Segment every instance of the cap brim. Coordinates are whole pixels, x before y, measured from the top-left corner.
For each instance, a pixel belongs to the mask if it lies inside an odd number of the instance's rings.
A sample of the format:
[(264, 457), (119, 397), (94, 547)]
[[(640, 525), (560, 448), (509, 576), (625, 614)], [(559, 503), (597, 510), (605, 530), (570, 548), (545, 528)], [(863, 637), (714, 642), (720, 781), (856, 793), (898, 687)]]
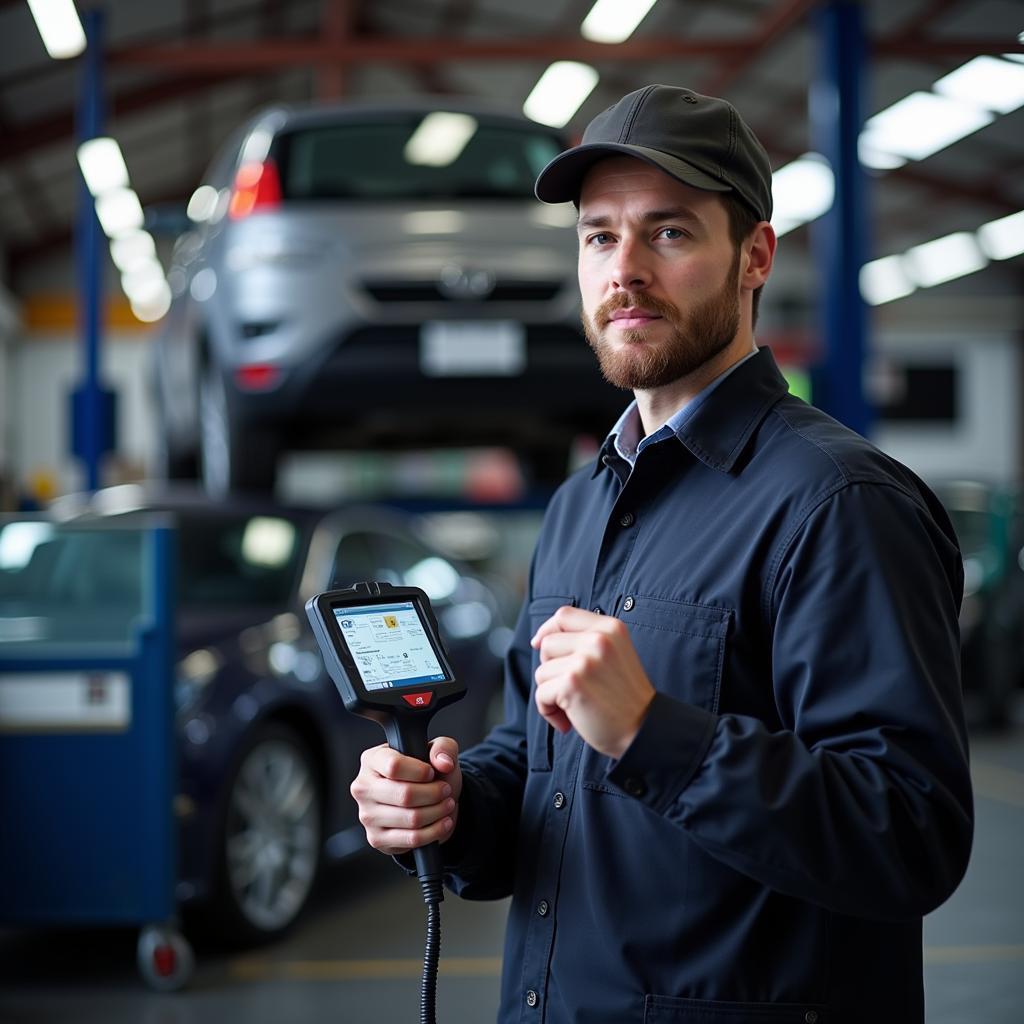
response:
[(634, 157), (661, 170), (685, 184), (704, 190), (723, 192), (733, 191), (730, 185), (677, 158), (653, 149), (633, 145), (613, 143), (593, 143), (573, 147), (555, 158), (540, 172), (535, 185), (535, 193), (538, 199), (547, 203), (577, 201), (586, 172), (599, 160), (610, 155), (620, 154)]

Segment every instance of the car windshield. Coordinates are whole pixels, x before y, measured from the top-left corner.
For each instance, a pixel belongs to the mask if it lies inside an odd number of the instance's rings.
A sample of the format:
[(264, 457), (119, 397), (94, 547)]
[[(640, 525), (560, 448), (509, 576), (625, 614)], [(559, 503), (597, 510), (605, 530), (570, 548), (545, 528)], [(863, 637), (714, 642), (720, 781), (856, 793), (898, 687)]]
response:
[(118, 524), (82, 525), (26, 520), (0, 524), (0, 647), (8, 643), (22, 649), (41, 646), (56, 651), (63, 644), (82, 646), (128, 644), (147, 609), (148, 565), (143, 531)]
[[(57, 524), (40, 521), (17, 521), (0, 524), (0, 643), (127, 643), (142, 616), (148, 613), (149, 565), (143, 530), (123, 522), (101, 520), (78, 524)], [(178, 603), (183, 609), (286, 607), (297, 577), (302, 551), (299, 526), (286, 518), (269, 515), (178, 516)]]
[(297, 575), (301, 550), (299, 530), (295, 523), (278, 516), (250, 515), (228, 516), (189, 516), (179, 518), (179, 601), (184, 608), (222, 607), (285, 606)]
[(468, 198), (531, 199), (536, 175), (561, 149), (559, 137), (539, 126), (483, 122), (465, 114), (436, 112), (425, 115), (415, 114), (365, 121), (307, 127), (280, 134), (273, 151), (280, 173), (284, 198), (291, 200), (354, 199), (401, 200), (444, 200)]

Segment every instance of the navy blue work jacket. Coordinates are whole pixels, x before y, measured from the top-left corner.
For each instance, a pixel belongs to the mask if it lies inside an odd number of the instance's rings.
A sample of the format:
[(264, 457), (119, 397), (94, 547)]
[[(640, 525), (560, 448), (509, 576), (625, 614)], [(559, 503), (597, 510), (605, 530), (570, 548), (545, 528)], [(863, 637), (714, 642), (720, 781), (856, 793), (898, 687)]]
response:
[[(917, 1024), (923, 1020), (921, 918), (951, 895), (966, 868), (972, 836), (972, 804), (962, 708), (957, 614), (962, 592), (962, 563), (952, 526), (937, 500), (912, 473), (827, 416), (790, 395), (769, 351), (763, 349), (722, 382), (674, 436), (643, 449), (632, 470), (606, 446), (597, 462), (570, 477), (550, 503), (534, 557), (529, 591), (507, 662), (506, 722), (461, 758), (465, 781), (456, 833), (445, 847), (451, 888), (468, 899), (512, 897), (502, 979), (501, 1024), (629, 1024)], [(558, 734), (536, 713), (531, 634), (563, 604), (597, 610), (625, 621), (657, 696), (635, 741), (618, 762), (597, 753), (574, 733)]]

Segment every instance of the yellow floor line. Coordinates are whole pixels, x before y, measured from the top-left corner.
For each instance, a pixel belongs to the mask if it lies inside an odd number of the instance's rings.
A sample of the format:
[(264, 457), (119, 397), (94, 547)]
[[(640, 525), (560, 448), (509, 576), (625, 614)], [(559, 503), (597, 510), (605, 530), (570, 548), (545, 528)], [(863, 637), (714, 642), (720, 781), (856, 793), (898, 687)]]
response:
[(976, 795), (1016, 807), (1024, 807), (1024, 773), (982, 761), (974, 761), (971, 766), (971, 775)]
[[(241, 958), (232, 962), (229, 969), (231, 976), (241, 981), (281, 980), (311, 982), (357, 980), (377, 980), (418, 979), (422, 972), (422, 960), (414, 958), (279, 961), (257, 958)], [(1024, 961), (1024, 944), (1005, 944), (1001, 945), (931, 946), (924, 948), (924, 963), (928, 965), (999, 963)], [(448, 978), (500, 977), (501, 957), (448, 957), (441, 960), (439, 974)]]

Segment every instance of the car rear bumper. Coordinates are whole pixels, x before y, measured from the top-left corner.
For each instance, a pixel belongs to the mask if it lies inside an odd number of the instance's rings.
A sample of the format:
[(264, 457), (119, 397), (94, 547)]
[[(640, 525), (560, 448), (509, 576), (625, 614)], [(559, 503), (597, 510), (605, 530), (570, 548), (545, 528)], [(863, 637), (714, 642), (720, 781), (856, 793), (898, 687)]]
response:
[(318, 365), (292, 371), (275, 390), (248, 394), (236, 392), (233, 406), (244, 422), (270, 424), (313, 446), (356, 446), (368, 443), (496, 444), (533, 439), (541, 443), (552, 427), (568, 432), (604, 435), (630, 397), (602, 379), (595, 358), (579, 330), (564, 324), (525, 325), (525, 363), (519, 372), (465, 375), (438, 375), (424, 371), (421, 355), (420, 326), (412, 324), (362, 327), (334, 345)]

